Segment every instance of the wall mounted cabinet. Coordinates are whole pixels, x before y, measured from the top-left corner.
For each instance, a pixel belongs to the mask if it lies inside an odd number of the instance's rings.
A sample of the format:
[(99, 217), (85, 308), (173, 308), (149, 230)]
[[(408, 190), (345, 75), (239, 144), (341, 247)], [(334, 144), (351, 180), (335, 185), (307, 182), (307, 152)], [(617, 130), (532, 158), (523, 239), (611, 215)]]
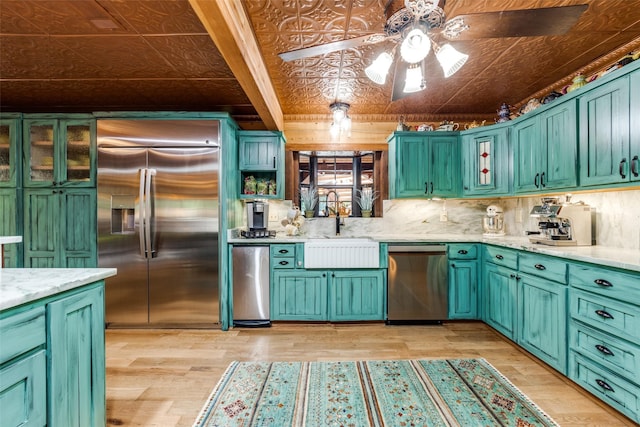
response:
[(284, 198), (284, 171), (285, 167), (284, 146), (285, 141), (281, 132), (263, 131), (238, 131), (239, 154), (238, 167), (240, 174), (240, 182), (239, 193), (241, 198)]
[[(15, 236), (22, 235), (22, 193), (19, 189), (11, 188), (0, 188), (0, 211), (2, 214), (0, 217), (0, 236)], [(11, 268), (22, 267), (22, 243), (18, 243), (4, 246), (4, 267)]]
[(24, 176), (24, 187), (96, 187), (96, 119), (90, 116), (75, 115), (68, 118), (51, 118), (39, 115), (26, 115), (23, 122)]
[(459, 140), (458, 132), (396, 132), (388, 138), (389, 148), (389, 189), (391, 198), (440, 197), (455, 197), (459, 195), (460, 178), (461, 172), (460, 167)]
[(502, 125), (495, 127), (480, 128), (464, 133), (461, 137), (461, 151), (463, 178), (462, 196), (493, 197), (510, 194), (510, 178), (512, 173), (511, 160), (511, 155), (509, 147), (509, 128)]
[(20, 187), (22, 182), (20, 174), (21, 168), (21, 121), (18, 114), (3, 114), (0, 120), (0, 187), (8, 187), (13, 188)]

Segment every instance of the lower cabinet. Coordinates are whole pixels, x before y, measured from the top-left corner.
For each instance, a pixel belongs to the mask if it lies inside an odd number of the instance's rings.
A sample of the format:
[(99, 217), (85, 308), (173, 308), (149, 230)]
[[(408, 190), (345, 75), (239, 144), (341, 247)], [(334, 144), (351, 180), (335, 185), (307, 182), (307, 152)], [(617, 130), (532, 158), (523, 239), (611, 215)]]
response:
[(488, 324), (510, 339), (515, 341), (516, 337), (516, 328), (517, 290), (516, 271), (508, 268), (492, 264), (487, 264), (485, 268), (483, 297), (484, 301), (483, 320)]
[(448, 307), (448, 319), (478, 319), (477, 300), (478, 274), (478, 245), (472, 244), (449, 244), (447, 247), (447, 256), (449, 261), (448, 278), (449, 284)]
[(386, 277), (384, 269), (344, 270), (323, 270), (285, 269), (273, 271), (271, 287), (271, 320), (328, 321), (349, 321), (384, 320), (386, 303)]
[(24, 426), (46, 426), (57, 427), (80, 426), (104, 427), (106, 422), (104, 314), (104, 282), (98, 282), (88, 286), (37, 302), (0, 313), (0, 408), (3, 427)]

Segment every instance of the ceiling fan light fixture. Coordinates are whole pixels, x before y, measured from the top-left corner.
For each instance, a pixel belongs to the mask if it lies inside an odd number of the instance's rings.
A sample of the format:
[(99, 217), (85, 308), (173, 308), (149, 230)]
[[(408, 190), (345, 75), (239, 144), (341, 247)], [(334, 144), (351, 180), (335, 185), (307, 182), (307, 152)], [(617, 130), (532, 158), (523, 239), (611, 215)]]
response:
[(351, 119), (347, 114), (350, 107), (349, 103), (339, 102), (335, 102), (330, 105), (330, 110), (332, 114), (333, 121), (330, 128), (330, 133), (333, 138), (337, 138), (343, 132), (350, 136), (351, 132)]
[(435, 50), (435, 55), (443, 70), (446, 79), (458, 71), (466, 62), (469, 56), (458, 51), (449, 44), (448, 43)]
[(409, 66), (406, 71), (405, 85), (403, 91), (405, 93), (411, 93), (418, 92), (426, 88), (426, 81), (424, 78), (421, 65), (419, 64), (415, 64)]
[(393, 60), (393, 56), (387, 52), (383, 52), (374, 60), (372, 64), (365, 69), (365, 73), (369, 79), (375, 83), (382, 85), (385, 83), (386, 77), (392, 64)]
[(413, 28), (406, 34), (401, 44), (400, 51), (402, 59), (406, 62), (413, 64), (420, 62), (427, 56), (431, 48), (431, 42), (426, 32), (419, 28)]

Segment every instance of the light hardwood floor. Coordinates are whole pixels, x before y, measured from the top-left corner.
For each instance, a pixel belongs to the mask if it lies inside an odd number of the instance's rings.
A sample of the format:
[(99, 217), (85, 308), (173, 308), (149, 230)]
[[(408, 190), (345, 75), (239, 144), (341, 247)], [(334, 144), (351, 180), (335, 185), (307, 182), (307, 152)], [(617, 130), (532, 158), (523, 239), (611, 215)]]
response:
[(481, 322), (452, 322), (439, 326), (386, 326), (380, 324), (276, 324), (269, 329), (235, 329), (225, 332), (214, 330), (108, 329), (106, 333), (107, 369), (107, 424), (133, 426), (191, 426), (208, 395), (230, 362), (234, 360), (325, 360), (407, 359), (428, 358), (485, 358), (562, 426), (632, 426), (636, 424), (593, 398), (587, 393), (501, 336)]

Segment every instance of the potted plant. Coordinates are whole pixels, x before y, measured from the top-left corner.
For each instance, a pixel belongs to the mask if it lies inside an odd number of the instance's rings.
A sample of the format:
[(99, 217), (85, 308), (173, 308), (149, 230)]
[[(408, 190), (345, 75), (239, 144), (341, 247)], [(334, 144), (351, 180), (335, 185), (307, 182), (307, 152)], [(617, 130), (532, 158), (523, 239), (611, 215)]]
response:
[(306, 218), (310, 218), (314, 216), (314, 212), (317, 201), (317, 190), (312, 187), (310, 188), (302, 188), (300, 192), (300, 196), (301, 206), (304, 209)]
[(377, 193), (370, 187), (365, 187), (361, 190), (357, 190), (358, 195), (357, 202), (361, 209), (362, 217), (371, 217), (371, 213), (375, 199), (377, 198)]

